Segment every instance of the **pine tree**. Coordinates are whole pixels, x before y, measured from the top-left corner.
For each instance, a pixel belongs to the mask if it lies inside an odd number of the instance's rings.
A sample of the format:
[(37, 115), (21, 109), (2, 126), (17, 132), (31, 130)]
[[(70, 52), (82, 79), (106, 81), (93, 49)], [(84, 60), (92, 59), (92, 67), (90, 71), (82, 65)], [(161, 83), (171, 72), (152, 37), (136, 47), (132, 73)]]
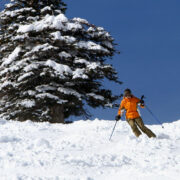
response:
[(5, 8), (0, 14), (0, 106), (0, 113), (3, 118), (23, 121), (29, 119), (35, 121), (64, 122), (64, 118), (71, 116), (84, 116), (88, 117), (90, 115), (85, 108), (85, 104), (95, 108), (98, 107), (107, 107), (112, 106), (113, 102), (119, 97), (112, 94), (111, 90), (107, 89), (103, 87), (103, 80), (106, 79), (117, 83), (121, 83), (118, 79), (116, 70), (110, 64), (106, 64), (105, 61), (116, 53), (114, 41), (110, 34), (101, 27), (97, 27), (91, 24), (85, 19), (77, 18), (69, 19), (65, 16), (66, 6), (61, 0), (11, 0), (11, 3), (7, 4)]

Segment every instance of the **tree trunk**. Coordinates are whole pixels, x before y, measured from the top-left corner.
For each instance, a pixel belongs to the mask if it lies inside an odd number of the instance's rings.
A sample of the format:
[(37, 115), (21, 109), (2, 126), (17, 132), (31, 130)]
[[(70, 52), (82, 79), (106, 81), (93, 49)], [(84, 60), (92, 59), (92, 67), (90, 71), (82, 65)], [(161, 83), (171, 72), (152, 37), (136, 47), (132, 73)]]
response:
[(56, 105), (52, 106), (50, 110), (50, 114), (52, 118), (53, 119), (49, 122), (54, 123), (65, 123), (64, 120), (64, 114), (63, 109), (64, 111), (63, 105)]

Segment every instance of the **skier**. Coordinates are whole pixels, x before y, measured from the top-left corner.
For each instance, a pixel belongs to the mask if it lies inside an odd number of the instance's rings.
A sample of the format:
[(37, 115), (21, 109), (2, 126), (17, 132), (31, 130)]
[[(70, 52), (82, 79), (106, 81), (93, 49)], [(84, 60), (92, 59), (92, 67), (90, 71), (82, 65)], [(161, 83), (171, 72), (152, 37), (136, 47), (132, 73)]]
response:
[[(126, 111), (126, 119), (128, 123), (132, 129), (132, 130), (136, 136), (137, 137), (138, 137), (142, 134), (141, 132), (141, 131), (143, 132), (150, 138), (152, 137), (156, 137), (156, 135), (149, 129), (144, 125), (143, 121), (138, 112), (138, 106), (139, 104), (141, 108), (144, 108), (144, 101), (137, 98), (138, 97), (133, 96), (130, 89), (126, 89), (124, 92), (124, 97), (121, 103), (118, 111), (118, 115), (116, 117), (116, 121), (118, 121), (120, 120), (122, 115), (123, 115), (124, 111)], [(141, 129), (141, 130), (142, 131), (138, 130)]]

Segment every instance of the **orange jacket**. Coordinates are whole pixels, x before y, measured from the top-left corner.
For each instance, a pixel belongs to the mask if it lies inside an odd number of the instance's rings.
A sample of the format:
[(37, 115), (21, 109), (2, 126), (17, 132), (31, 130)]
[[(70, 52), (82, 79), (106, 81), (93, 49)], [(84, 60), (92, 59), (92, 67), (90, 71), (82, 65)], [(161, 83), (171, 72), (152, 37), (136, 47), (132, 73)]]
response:
[[(133, 96), (130, 98), (124, 97), (121, 103), (118, 111), (118, 115), (121, 115), (121, 111), (124, 110), (126, 110), (126, 119), (134, 119), (140, 117), (140, 116), (137, 110), (138, 103), (140, 102), (140, 99), (137, 98)], [(144, 106), (140, 106), (143, 108), (144, 108)]]

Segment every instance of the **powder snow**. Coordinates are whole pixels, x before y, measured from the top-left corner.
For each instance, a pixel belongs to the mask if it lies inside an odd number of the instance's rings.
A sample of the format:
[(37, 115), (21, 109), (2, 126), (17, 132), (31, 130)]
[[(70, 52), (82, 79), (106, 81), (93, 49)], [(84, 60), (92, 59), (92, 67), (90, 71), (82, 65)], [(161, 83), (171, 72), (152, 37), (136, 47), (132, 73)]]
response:
[(92, 121), (78, 121), (71, 124), (66, 124), (34, 123), (30, 121), (20, 122), (0, 120), (0, 179), (3, 180), (121, 180), (179, 180), (180, 176), (180, 120), (172, 123), (164, 123), (164, 129), (159, 125), (148, 125), (156, 133), (157, 138), (150, 139), (144, 134), (139, 138), (135, 137), (127, 123), (122, 121), (118, 123), (111, 141), (108, 140), (114, 125), (114, 121), (96, 120)]

